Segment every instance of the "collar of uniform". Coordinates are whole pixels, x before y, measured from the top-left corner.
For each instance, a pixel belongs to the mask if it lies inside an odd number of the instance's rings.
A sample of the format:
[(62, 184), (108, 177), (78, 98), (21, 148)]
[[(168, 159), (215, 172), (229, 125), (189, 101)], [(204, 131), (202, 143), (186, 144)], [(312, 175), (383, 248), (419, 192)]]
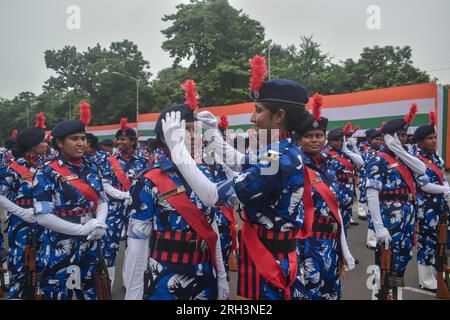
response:
[(416, 151), (423, 156), (431, 160), (434, 157), (432, 156), (436, 156), (436, 153), (432, 153), (425, 151), (425, 150), (418, 147), (416, 147)]
[(172, 169), (176, 168), (176, 167), (170, 159), (166, 153), (163, 149), (157, 149), (161, 152), (158, 152), (159, 155), (155, 160), (154, 166), (158, 166), (163, 172), (168, 171)]
[(60, 154), (57, 156), (59, 166), (65, 164), (77, 169), (82, 167), (84, 164), (84, 158), (78, 159), (69, 159), (63, 156), (62, 153), (58, 153)]

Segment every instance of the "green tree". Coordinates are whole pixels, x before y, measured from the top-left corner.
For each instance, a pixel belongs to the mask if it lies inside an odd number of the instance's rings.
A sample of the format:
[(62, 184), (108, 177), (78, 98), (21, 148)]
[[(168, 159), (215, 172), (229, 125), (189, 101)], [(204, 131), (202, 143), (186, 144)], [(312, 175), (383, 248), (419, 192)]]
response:
[(161, 32), (168, 39), (163, 42), (162, 48), (167, 51), (174, 60), (174, 66), (178, 66), (183, 60), (189, 61), (189, 77), (195, 80), (199, 86), (199, 92), (202, 97), (202, 102), (207, 105), (235, 103), (244, 101), (248, 99), (248, 59), (257, 54), (261, 54), (268, 43), (264, 42), (265, 33), (264, 28), (259, 22), (252, 19), (241, 11), (232, 7), (227, 0), (191, 0), (190, 4), (181, 4), (177, 6), (177, 13), (163, 16), (163, 21), (170, 22), (170, 26)]
[[(60, 50), (47, 50), (44, 55), (47, 68), (54, 70), (56, 74), (47, 80), (44, 87), (47, 92), (74, 92), (76, 97), (90, 101), (93, 114), (92, 124), (111, 123), (116, 123), (120, 121), (120, 117), (128, 117), (130, 122), (135, 120), (136, 114), (136, 83), (132, 78), (140, 79), (139, 89), (140, 93), (140, 112), (147, 112), (152, 109), (149, 105), (150, 101), (148, 80), (151, 75), (149, 62), (144, 59), (142, 54), (134, 43), (128, 40), (124, 40), (120, 42), (113, 42), (108, 49), (101, 47), (98, 43), (94, 48), (89, 48), (84, 52), (78, 52), (74, 46), (67, 46)], [(112, 72), (120, 73), (128, 76), (117, 75)]]

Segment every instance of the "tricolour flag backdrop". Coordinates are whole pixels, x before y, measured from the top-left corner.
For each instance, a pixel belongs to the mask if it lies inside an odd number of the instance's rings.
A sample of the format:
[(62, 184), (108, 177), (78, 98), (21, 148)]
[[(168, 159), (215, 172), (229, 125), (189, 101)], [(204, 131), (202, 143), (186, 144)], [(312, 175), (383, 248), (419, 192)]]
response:
[[(347, 121), (351, 121), (353, 126), (359, 124), (361, 129), (376, 128), (380, 127), (381, 122), (396, 118), (403, 117), (407, 114), (412, 103), (416, 103), (418, 107), (418, 113), (412, 125), (415, 127), (429, 123), (428, 115), (430, 111), (436, 111), (438, 116), (438, 151), (446, 161), (446, 168), (450, 167), (450, 146), (449, 132), (447, 128), (450, 118), (449, 110), (450, 106), (449, 95), (449, 90), (434, 83), (422, 84), (358, 92), (354, 93), (324, 96), (322, 114), (330, 120), (329, 129), (339, 126), (344, 126)], [(254, 103), (243, 103), (235, 105), (206, 107), (200, 109), (211, 111), (215, 116), (227, 115), (230, 127), (229, 129), (246, 129), (253, 126), (250, 119), (254, 109)], [(159, 115), (157, 112), (153, 114), (144, 114), (139, 116), (139, 136), (154, 136), (154, 128)], [(115, 132), (120, 128), (119, 124), (89, 127), (88, 131), (97, 135), (101, 139), (114, 138)], [(136, 128), (136, 123), (129, 123), (131, 127)], [(311, 109), (311, 102), (306, 107)]]

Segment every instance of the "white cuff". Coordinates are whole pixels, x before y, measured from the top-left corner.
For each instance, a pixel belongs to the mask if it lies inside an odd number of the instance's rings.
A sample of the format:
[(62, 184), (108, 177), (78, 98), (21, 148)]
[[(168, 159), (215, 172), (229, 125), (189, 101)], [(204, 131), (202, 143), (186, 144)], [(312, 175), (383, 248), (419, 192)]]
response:
[(443, 194), (449, 192), (450, 192), (450, 188), (447, 186), (443, 186), (431, 183), (428, 183), (420, 187), (422, 191), (423, 191), (430, 194)]
[(103, 201), (98, 204), (96, 212), (96, 218), (103, 223), (105, 223), (107, 218), (108, 212), (108, 203), (105, 201)]

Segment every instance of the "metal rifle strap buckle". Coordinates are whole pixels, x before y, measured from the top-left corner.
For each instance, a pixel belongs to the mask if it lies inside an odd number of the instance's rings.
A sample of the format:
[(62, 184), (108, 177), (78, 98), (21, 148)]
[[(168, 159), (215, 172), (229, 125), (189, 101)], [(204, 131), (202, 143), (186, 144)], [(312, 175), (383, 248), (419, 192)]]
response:
[(387, 166), (387, 169), (391, 169), (399, 166), (399, 163), (397, 162), (392, 164), (391, 164)]
[(62, 180), (65, 181), (69, 181), (73, 180), (78, 179), (78, 176), (75, 174), (76, 175), (62, 176)]

